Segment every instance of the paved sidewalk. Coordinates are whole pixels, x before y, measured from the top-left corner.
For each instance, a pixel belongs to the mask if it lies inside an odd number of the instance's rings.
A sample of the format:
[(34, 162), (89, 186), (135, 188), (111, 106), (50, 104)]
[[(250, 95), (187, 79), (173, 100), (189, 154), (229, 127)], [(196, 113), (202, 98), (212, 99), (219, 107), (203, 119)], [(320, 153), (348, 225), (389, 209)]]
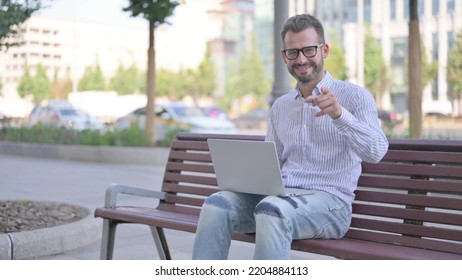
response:
[[(0, 200), (13, 199), (24, 199), (62, 202), (76, 204), (88, 207), (93, 211), (97, 207), (102, 206), (104, 201), (104, 194), (107, 186), (112, 183), (117, 183), (153, 189), (160, 188), (164, 167), (155, 165), (147, 166), (83, 162), (22, 157), (0, 155)], [(148, 227), (139, 225), (120, 225), (117, 230), (114, 259), (130, 260), (159, 259)], [(191, 259), (192, 244), (194, 235), (189, 233), (167, 230), (166, 233), (173, 259), (184, 260)], [(100, 241), (92, 244), (60, 254), (39, 258), (47, 260), (99, 260)], [(230, 252), (230, 259), (252, 259), (254, 244), (233, 241)], [(293, 251), (293, 259), (326, 259), (327, 257)], [(131, 198), (126, 198), (127, 203), (137, 203), (149, 205), (150, 202)], [(97, 230), (101, 230), (101, 226)]]

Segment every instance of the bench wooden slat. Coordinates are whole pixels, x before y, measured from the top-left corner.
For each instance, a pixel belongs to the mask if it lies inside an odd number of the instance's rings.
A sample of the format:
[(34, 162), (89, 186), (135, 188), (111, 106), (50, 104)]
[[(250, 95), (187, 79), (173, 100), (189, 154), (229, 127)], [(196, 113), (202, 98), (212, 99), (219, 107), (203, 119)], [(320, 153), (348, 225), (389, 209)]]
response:
[(417, 151), (395, 150), (390, 150), (385, 156), (382, 161), (390, 161), (394, 162), (395, 161), (410, 162), (447, 163), (451, 163), (462, 164), (462, 160), (458, 154), (453, 152), (426, 151)]
[(164, 183), (163, 185), (163, 189), (165, 192), (172, 193), (182, 193), (187, 195), (189, 194), (193, 195), (197, 195), (206, 197), (217, 191), (217, 188), (209, 187), (202, 187), (184, 184), (185, 185), (181, 185), (173, 183)]
[(381, 206), (377, 205), (354, 203), (353, 206), (353, 212), (356, 214), (378, 217), (401, 219), (420, 220), (418, 221), (427, 222), (440, 223), (445, 224), (462, 226), (462, 222), (461, 213), (454, 214), (435, 211), (425, 211), (419, 210), (394, 207)]
[[(417, 238), (407, 236), (399, 235), (393, 235), (384, 233), (367, 231), (355, 229), (350, 229), (345, 237), (349, 239), (354, 239), (368, 241), (377, 243), (381, 243), (385, 245), (391, 245), (406, 246), (410, 248), (417, 248), (429, 250), (433, 250), (441, 252), (447, 252), (455, 254), (462, 254), (462, 249), (458, 246), (454, 246), (454, 243), (450, 242), (443, 242), (436, 240)], [(429, 253), (428, 251), (423, 253)], [(458, 258), (460, 259), (460, 255)]]
[(216, 186), (217, 182), (216, 178), (212, 177), (207, 177), (191, 175), (185, 175), (178, 173), (170, 173), (170, 172), (165, 174), (165, 181), (168, 182), (177, 182), (192, 183), (206, 185)]
[(179, 204), (197, 206), (202, 206), (204, 199), (202, 198), (198, 198), (190, 196), (180, 196), (167, 193), (166, 196), (165, 201), (166, 203)]
[(158, 209), (164, 211), (187, 214), (188, 215), (195, 215), (199, 216), (200, 212), (200, 207), (194, 206), (189, 206), (173, 204), (162, 202), (162, 204), (161, 202), (157, 208)]
[(95, 216), (99, 217), (103, 217), (117, 221), (127, 223), (133, 223), (142, 224), (164, 228), (179, 230), (194, 233), (197, 226), (198, 216), (194, 214), (179, 213), (151, 208), (140, 208), (118, 207), (116, 208), (97, 208), (95, 211)]
[(389, 150), (414, 151), (444, 151), (458, 153), (462, 153), (462, 140), (440, 140), (418, 139), (389, 139)]
[(366, 229), (372, 231), (376, 231), (383, 232), (406, 235), (411, 235), (417, 237), (423, 237), (446, 240), (459, 241), (459, 243), (452, 246), (457, 246), (462, 247), (461, 240), (462, 242), (462, 235), (460, 235), (461, 230), (459, 229), (442, 228), (438, 228), (431, 226), (424, 226), (412, 224), (399, 223), (382, 220), (368, 219), (364, 218), (354, 217), (351, 223), (351, 227), (354, 228)]
[(380, 177), (368, 174), (362, 174), (358, 182), (358, 186), (361, 187), (362, 186), (370, 188), (381, 188), (399, 190), (414, 190), (430, 192), (462, 194), (462, 182), (454, 181), (432, 180), (416, 180), (408, 178), (396, 177), (388, 177), (380, 176)]
[(174, 150), (189, 150), (204, 151), (208, 151), (208, 145), (206, 142), (188, 141), (174, 141), (172, 144), (171, 148)]
[(166, 170), (170, 172), (172, 171), (185, 172), (183, 171), (206, 173), (213, 174), (214, 176), (214, 169), (212, 165), (196, 164), (191, 163), (175, 162), (168, 162), (166, 166)]
[(392, 164), (373, 164), (363, 163), (363, 172), (366, 173), (381, 174), (396, 175), (415, 176), (419, 176), (423, 178), (455, 178), (459, 179), (462, 178), (462, 167), (436, 166), (414, 165)]
[(444, 209), (455, 210), (462, 210), (462, 200), (455, 198), (449, 198), (430, 196), (402, 194), (394, 193), (380, 192), (376, 192), (366, 191), (361, 189), (356, 191), (356, 195), (355, 199), (358, 201), (362, 201), (380, 203), (385, 203), (401, 205), (407, 205), (429, 207)]
[(432, 260), (447, 260), (460, 259), (460, 255), (456, 253), (449, 253), (446, 251), (432, 251), (423, 249), (419, 249), (397, 245), (383, 244), (374, 240), (370, 241), (346, 238), (342, 238), (341, 240), (323, 240), (319, 239), (307, 240), (295, 240), (292, 244), (292, 249), (302, 251), (310, 252), (323, 255), (327, 255), (342, 259), (355, 259), (362, 260), (366, 259), (375, 260), (421, 260), (425, 259)]
[(183, 151), (171, 151), (169, 156), (169, 160), (174, 161), (179, 161), (177, 160), (184, 161), (193, 161), (200, 162), (211, 163), (211, 159), (210, 154), (206, 153), (195, 153)]

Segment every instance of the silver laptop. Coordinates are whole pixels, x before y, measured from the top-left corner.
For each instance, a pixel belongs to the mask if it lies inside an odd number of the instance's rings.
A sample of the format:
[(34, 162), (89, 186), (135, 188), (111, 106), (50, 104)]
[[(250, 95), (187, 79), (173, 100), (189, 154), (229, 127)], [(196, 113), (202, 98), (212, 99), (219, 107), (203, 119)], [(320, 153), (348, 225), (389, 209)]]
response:
[(208, 144), (218, 184), (220, 190), (266, 195), (279, 196), (283, 197), (307, 194), (312, 193), (312, 191), (303, 189), (291, 188), (285, 188), (284, 186), (274, 142), (243, 140), (208, 139)]

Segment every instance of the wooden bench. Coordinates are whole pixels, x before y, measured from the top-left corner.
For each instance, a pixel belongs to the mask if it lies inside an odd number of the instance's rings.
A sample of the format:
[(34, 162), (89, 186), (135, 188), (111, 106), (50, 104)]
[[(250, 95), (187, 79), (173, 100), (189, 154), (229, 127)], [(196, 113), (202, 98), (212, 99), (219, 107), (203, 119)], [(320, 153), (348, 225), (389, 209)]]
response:
[[(307, 252), (331, 256), (341, 259), (462, 259), (462, 141), (424, 140), (390, 140), (389, 151), (379, 164), (364, 163), (353, 207), (353, 218), (350, 229), (344, 238), (337, 240), (297, 240), (292, 242), (292, 249)], [(195, 233), (200, 208), (205, 198), (218, 190), (206, 139), (212, 138), (241, 139), (263, 141), (264, 136), (246, 135), (210, 135), (186, 133), (179, 133), (173, 142), (165, 170), (161, 191), (145, 190), (126, 186), (114, 185), (107, 189), (105, 206), (95, 210), (95, 216), (104, 219), (101, 253), (101, 259), (112, 259), (116, 226), (123, 223), (143, 224), (150, 227), (161, 259), (171, 259), (166, 238), (163, 229), (170, 229)], [(152, 198), (158, 200), (158, 205), (151, 208), (118, 205), (119, 194), (126, 194)], [(254, 242), (254, 235), (234, 233), (233, 239), (248, 242)]]

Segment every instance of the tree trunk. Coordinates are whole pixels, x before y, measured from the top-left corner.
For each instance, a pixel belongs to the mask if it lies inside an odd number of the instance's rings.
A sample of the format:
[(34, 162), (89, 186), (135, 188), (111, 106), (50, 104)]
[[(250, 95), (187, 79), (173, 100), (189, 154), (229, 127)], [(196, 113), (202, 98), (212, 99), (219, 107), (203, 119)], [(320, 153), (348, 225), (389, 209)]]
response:
[(155, 50), (154, 41), (155, 43), (154, 32), (155, 30), (153, 21), (149, 21), (149, 43), (148, 54), (147, 77), (147, 102), (146, 111), (145, 132), (145, 136), (149, 144), (154, 145), (156, 141), (155, 132), (155, 118), (154, 114), (155, 100)]
[(408, 98), (408, 106), (410, 119), (409, 128), (409, 134), (411, 138), (421, 138), (422, 134), (422, 61), (420, 41), (420, 35), (418, 13), (418, 0), (409, 0), (410, 10), (409, 33), (409, 41), (408, 56), (409, 60), (408, 67), (408, 81), (409, 85)]

